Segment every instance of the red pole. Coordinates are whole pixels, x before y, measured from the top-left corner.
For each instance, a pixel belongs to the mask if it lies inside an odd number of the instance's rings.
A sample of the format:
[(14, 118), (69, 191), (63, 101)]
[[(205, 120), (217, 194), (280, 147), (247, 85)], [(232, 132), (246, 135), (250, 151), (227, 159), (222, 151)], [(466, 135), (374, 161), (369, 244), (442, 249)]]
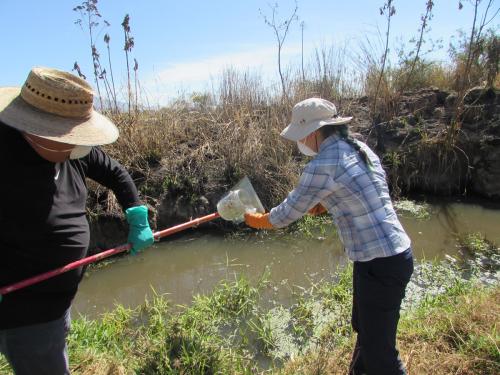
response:
[[(84, 258), (48, 272), (38, 275), (4, 287), (0, 287), (0, 299), (1, 301), (1, 296), (26, 287), (32, 285), (74, 269), (97, 261), (128, 250), (131, 248), (131, 244), (126, 244), (101, 252), (95, 255)], [(221, 216), (217, 213), (212, 213), (214, 214), (207, 215), (154, 233), (155, 240), (175, 233), (198, 225), (215, 219)]]

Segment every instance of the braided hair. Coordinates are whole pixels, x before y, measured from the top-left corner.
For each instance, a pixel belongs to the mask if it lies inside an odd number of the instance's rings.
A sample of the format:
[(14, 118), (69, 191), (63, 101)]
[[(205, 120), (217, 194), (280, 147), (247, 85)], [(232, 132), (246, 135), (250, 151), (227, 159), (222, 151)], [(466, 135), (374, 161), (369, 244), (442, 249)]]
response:
[(327, 125), (322, 127), (318, 129), (323, 137), (325, 139), (331, 135), (336, 134), (344, 141), (350, 145), (356, 150), (367, 167), (371, 172), (375, 169), (372, 162), (364, 149), (362, 149), (358, 143), (349, 133), (348, 124), (343, 125)]

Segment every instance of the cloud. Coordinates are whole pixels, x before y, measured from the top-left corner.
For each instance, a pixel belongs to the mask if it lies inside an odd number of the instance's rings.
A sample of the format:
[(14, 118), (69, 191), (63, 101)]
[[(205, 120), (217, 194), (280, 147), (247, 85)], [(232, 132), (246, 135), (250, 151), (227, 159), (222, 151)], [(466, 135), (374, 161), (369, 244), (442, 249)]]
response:
[[(147, 90), (151, 102), (163, 104), (170, 99), (176, 96), (180, 92), (189, 92), (203, 89), (209, 86), (212, 79), (219, 76), (225, 69), (231, 67), (238, 71), (256, 71), (267, 77), (277, 76), (277, 46), (262, 46), (258, 48), (250, 47), (242, 51), (206, 57), (198, 60), (186, 61), (181, 61), (169, 64), (164, 68), (148, 77), (142, 87)], [(300, 45), (291, 45), (283, 47), (282, 54), (282, 66), (286, 65), (292, 59), (301, 53)]]

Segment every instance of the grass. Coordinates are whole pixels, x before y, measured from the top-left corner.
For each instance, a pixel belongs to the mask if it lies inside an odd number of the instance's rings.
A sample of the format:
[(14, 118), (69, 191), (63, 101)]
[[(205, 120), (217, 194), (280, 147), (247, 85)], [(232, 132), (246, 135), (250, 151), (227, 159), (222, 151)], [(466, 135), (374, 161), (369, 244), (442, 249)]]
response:
[(292, 234), (299, 235), (310, 239), (314, 238), (319, 239), (323, 239), (333, 234), (336, 235), (336, 230), (334, 226), (330, 215), (326, 214), (313, 216), (311, 215), (305, 215), (300, 219), (293, 223), (284, 230), (287, 234)]
[[(195, 297), (192, 306), (176, 308), (159, 295), (136, 311), (117, 309), (112, 318), (105, 316), (100, 324), (111, 325), (114, 334), (106, 334), (106, 329), (98, 329), (90, 338), (100, 350), (93, 350), (112, 371), (119, 371), (118, 363), (122, 363), (125, 369), (144, 374), (191, 374), (262, 373), (291, 374), (346, 373), (354, 338), (350, 323), (352, 292), (352, 266), (337, 270), (335, 282), (321, 282), (295, 293), (295, 303), (288, 308), (262, 303), (267, 288), (272, 288), (264, 274), (255, 287), (244, 278), (225, 279), (212, 293)], [(481, 283), (481, 272), (487, 271), (481, 262), (473, 261), (485, 255), (498, 256), (498, 248), (479, 234), (473, 233), (464, 237), (473, 255), (466, 264), (424, 262), (418, 266), (407, 291), (398, 338), (402, 357), (410, 372), (416, 374), (433, 372), (439, 374), (495, 374), (499, 371), (498, 333), (497, 326), (500, 307), (497, 302), (500, 294), (498, 283), (488, 284)], [(95, 346), (87, 344), (73, 351), (80, 354)], [(84, 332), (93, 332), (90, 322), (81, 321), (85, 326)], [(488, 270), (498, 270), (498, 263)], [(321, 217), (311, 217), (317, 221), (322, 222)]]
[(409, 368), (415, 373), (429, 372), (434, 373), (487, 374), (497, 374), (500, 370), (500, 353), (498, 349), (500, 338), (497, 325), (500, 314), (500, 309), (498, 302), (500, 295), (500, 289), (484, 290), (474, 291), (470, 290), (460, 291), (457, 295), (441, 296), (427, 302), (401, 322), (401, 342), (406, 348), (406, 361), (410, 364)]
[[(266, 106), (256, 103), (237, 104), (233, 107), (220, 107), (198, 111), (186, 105), (174, 106), (156, 111), (144, 111), (131, 120), (126, 117), (116, 116), (115, 121), (119, 124), (121, 135), (117, 142), (107, 147), (107, 151), (126, 166), (131, 173), (142, 195), (153, 206), (165, 195), (188, 209), (195, 206), (200, 197), (205, 196), (214, 205), (225, 192), (245, 175), (249, 176), (263, 203), (268, 206), (285, 196), (298, 176), (298, 166), (294, 159), (293, 144), (280, 139), (279, 132), (287, 121), (289, 107), (285, 105)], [(92, 203), (99, 202), (108, 209), (116, 209), (116, 203), (112, 204), (102, 197), (105, 191), (93, 185)]]
[[(243, 369), (251, 367), (248, 356), (241, 348), (240, 325), (242, 319), (252, 313), (258, 293), (258, 287), (250, 286), (247, 280), (239, 278), (233, 281), (225, 280), (212, 294), (196, 296), (191, 306), (171, 306), (163, 296), (156, 296), (138, 309), (128, 310), (119, 307), (112, 313), (106, 315), (98, 321), (89, 321), (83, 318), (76, 320), (69, 338), (71, 356), (71, 362), (80, 364), (72, 369), (74, 373), (89, 373), (96, 370), (95, 363), (108, 364), (100, 366), (106, 371), (94, 373), (106, 373), (110, 367), (117, 368), (115, 364), (122, 364), (123, 368), (143, 374), (174, 373), (226, 373), (231, 369)], [(94, 358), (90, 371), (86, 368), (89, 364), (87, 358)]]
[[(267, 280), (267, 273), (253, 286), (244, 276), (225, 279), (211, 293), (196, 296), (190, 306), (174, 306), (164, 296), (156, 295), (136, 309), (127, 309), (121, 306), (97, 320), (89, 320), (82, 317), (75, 319), (68, 340), (72, 374), (253, 374), (257, 373), (290, 374), (346, 374), (355, 338), (350, 326), (350, 316), (352, 293), (352, 266), (338, 270), (336, 282), (320, 282), (295, 294), (295, 302), (290, 308), (263, 301), (267, 288), (274, 288)], [(398, 335), (398, 342), (403, 360), (412, 374), (496, 374), (500, 369), (498, 318), (500, 311), (498, 282), (485, 286), (476, 272), (468, 272), (469, 278), (464, 278), (463, 269), (448, 263), (425, 263), (419, 264), (408, 288)], [(478, 234), (471, 234), (471, 243), (483, 251), (488, 251)], [(4, 359), (0, 357), (0, 374), (8, 374), (8, 367)], [(480, 267), (478, 263), (470, 262), (472, 268)]]
[[(398, 343), (402, 359), (410, 374), (452, 374), (489, 375), (498, 374), (500, 367), (498, 319), (500, 315), (500, 307), (498, 303), (500, 292), (499, 288), (491, 289), (476, 288), (471, 286), (457, 294), (444, 295), (427, 300), (425, 304), (414, 310), (403, 315), (398, 329)], [(335, 348), (331, 351), (316, 351), (288, 364), (279, 374), (317, 374), (321, 373), (336, 374), (347, 374), (351, 354), (355, 339), (351, 338), (346, 344)]]

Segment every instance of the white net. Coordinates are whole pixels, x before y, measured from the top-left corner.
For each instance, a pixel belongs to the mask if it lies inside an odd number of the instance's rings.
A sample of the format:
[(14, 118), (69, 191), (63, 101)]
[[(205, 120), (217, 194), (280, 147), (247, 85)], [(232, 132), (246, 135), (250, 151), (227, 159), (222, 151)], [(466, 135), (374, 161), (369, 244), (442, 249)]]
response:
[(217, 207), (218, 212), (223, 219), (234, 222), (239, 223), (244, 220), (244, 214), (248, 212), (255, 213), (258, 209), (252, 204), (252, 200), (249, 194), (244, 190), (239, 189), (237, 190), (232, 190), (227, 194), (218, 202)]

